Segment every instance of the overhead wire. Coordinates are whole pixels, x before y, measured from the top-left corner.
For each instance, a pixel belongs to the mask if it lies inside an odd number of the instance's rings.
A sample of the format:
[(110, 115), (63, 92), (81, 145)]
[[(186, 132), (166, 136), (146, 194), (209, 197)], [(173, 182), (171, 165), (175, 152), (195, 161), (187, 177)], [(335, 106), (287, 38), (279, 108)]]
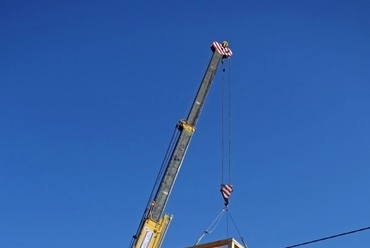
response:
[(292, 248), (306, 245), (319, 242), (330, 239), (336, 238), (338, 237), (347, 235), (363, 231), (368, 230), (370, 229), (370, 226), (367, 227), (358, 229), (342, 233), (325, 237), (323, 238), (313, 240), (301, 243), (289, 246), (283, 247), (286, 248)]

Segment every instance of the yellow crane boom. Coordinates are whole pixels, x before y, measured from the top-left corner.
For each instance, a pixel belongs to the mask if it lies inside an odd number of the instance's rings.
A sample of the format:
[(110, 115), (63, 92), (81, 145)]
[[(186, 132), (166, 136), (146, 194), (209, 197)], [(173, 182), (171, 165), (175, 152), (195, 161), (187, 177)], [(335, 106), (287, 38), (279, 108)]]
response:
[(163, 241), (168, 228), (173, 216), (163, 213), (177, 176), (189, 145), (202, 109), (219, 65), (222, 59), (228, 58), (232, 55), (232, 51), (228, 47), (228, 43), (224, 41), (223, 43), (213, 42), (211, 46), (213, 54), (188, 115), (186, 119), (179, 121), (164, 160), (146, 207), (141, 221), (137, 231), (132, 240), (129, 248), (157, 248), (161, 247)]

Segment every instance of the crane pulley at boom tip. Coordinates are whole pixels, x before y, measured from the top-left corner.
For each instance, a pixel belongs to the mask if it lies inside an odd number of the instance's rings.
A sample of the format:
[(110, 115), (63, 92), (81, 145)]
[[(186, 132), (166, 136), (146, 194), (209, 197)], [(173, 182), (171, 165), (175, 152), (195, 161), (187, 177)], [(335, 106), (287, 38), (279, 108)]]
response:
[(221, 44), (215, 41), (211, 46), (213, 54), (203, 78), (186, 120), (180, 120), (170, 144), (161, 168), (154, 186), (137, 231), (132, 240), (130, 248), (160, 248), (164, 238), (173, 215), (164, 214), (164, 210), (185, 156), (208, 93), (220, 63), (224, 59), (232, 56), (232, 51), (228, 47), (228, 43), (225, 41)]

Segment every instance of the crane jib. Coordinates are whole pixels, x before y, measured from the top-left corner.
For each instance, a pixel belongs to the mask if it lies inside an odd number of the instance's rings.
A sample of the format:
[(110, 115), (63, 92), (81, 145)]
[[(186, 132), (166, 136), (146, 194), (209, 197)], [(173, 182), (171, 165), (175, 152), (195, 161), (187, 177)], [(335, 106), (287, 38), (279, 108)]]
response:
[[(147, 227), (144, 225), (149, 225), (149, 222), (157, 223), (158, 228), (163, 230), (167, 228), (172, 217), (165, 215), (162, 217), (166, 205), (185, 156), (188, 148), (198, 120), (217, 70), (222, 59), (228, 58), (232, 55), (232, 51), (227, 47), (228, 45), (226, 41), (221, 44), (217, 42), (213, 42), (211, 46), (213, 54), (201, 83), (186, 120), (181, 120), (177, 125), (177, 138), (173, 146), (170, 151), (170, 155), (165, 169), (159, 177), (161, 178), (160, 182), (155, 190), (155, 194), (153, 199), (149, 199), (151, 205), (146, 208), (144, 215), (133, 241), (131, 247), (136, 247), (137, 242), (140, 240), (144, 245), (143, 247), (158, 247), (160, 246), (148, 244), (152, 242), (148, 237)], [(163, 241), (164, 236), (159, 234), (158, 240)], [(166, 223), (166, 227), (161, 227), (161, 222)], [(160, 242), (152, 241), (156, 244)], [(156, 233), (161, 233), (160, 231)]]
[[(189, 132), (180, 125), (179, 126), (179, 130), (181, 133), (177, 141), (166, 170), (163, 176), (161, 184), (154, 199), (155, 205), (152, 211), (152, 218), (158, 221), (162, 214), (174, 184), (190, 142), (193, 132)], [(187, 124), (195, 128), (197, 122), (209, 91), (219, 65), (225, 54), (231, 54), (231, 49), (226, 50), (218, 43), (213, 43), (212, 47), (211, 47), (214, 52), (194, 100), (186, 121)]]

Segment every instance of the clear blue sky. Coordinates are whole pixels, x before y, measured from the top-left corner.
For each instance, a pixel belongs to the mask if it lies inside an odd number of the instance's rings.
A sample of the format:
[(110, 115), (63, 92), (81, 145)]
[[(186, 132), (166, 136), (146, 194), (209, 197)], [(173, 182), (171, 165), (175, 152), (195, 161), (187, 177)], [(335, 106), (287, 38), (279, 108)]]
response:
[[(136, 230), (176, 123), (184, 117), (209, 59), (211, 42), (227, 40), (234, 54), (231, 60), (232, 100), (232, 181), (234, 189), (230, 204), (230, 211), (249, 248), (278, 248), (363, 227), (370, 226), (370, 4), (365, 1), (76, 1), (13, 1), (0, 2), (0, 248), (64, 248), (127, 247)], [(221, 126), (220, 122), (221, 74), (219, 70), (204, 108), (193, 139), (166, 209), (175, 216), (164, 244), (165, 248), (182, 247), (192, 245), (222, 209), (223, 201), (219, 191), (221, 180)], [(355, 234), (311, 245), (305, 247), (369, 247), (370, 231)], [(227, 238), (227, 219), (223, 218), (216, 230), (204, 238), (204, 242)], [(229, 236), (240, 239), (229, 219)]]

